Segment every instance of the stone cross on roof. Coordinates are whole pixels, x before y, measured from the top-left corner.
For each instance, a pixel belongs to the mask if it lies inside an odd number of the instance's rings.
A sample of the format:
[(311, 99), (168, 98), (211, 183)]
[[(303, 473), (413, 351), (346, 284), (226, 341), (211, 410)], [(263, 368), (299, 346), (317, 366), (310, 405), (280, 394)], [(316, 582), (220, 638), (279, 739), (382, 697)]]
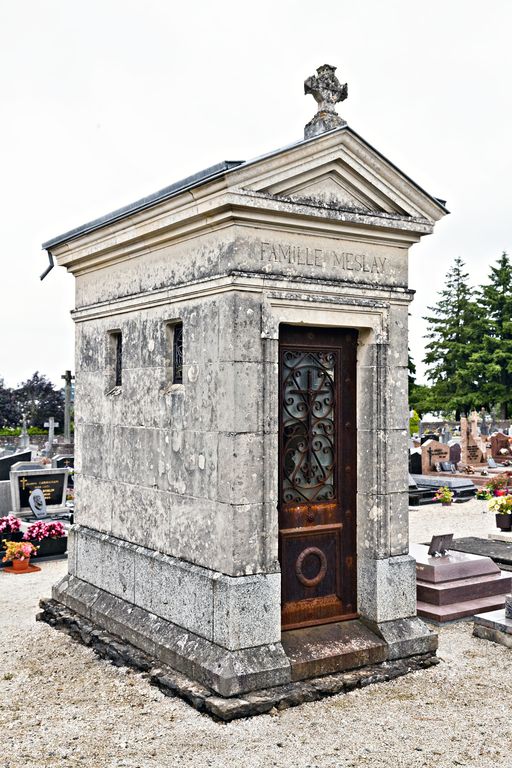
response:
[(317, 69), (317, 75), (312, 76), (305, 80), (304, 85), (305, 94), (312, 94), (318, 104), (318, 111), (312, 120), (305, 126), (304, 135), (306, 139), (313, 137), (327, 131), (346, 125), (346, 121), (337, 114), (335, 107), (337, 103), (346, 99), (348, 94), (348, 88), (346, 83), (341, 85), (335, 74), (336, 67), (326, 64)]

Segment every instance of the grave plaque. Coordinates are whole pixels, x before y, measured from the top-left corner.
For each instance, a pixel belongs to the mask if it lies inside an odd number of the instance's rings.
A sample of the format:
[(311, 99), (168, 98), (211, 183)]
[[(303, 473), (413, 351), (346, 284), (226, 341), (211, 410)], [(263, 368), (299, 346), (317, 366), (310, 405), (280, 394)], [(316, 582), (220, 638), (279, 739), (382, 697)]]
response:
[(427, 440), (422, 446), (421, 450), (422, 470), (422, 474), (426, 474), (435, 470), (436, 464), (450, 460), (450, 450), (448, 446), (441, 443), (436, 440)]
[(28, 507), (31, 493), (38, 488), (41, 491), (47, 504), (52, 505), (60, 504), (62, 499), (64, 484), (64, 474), (54, 475), (47, 474), (39, 473), (34, 476), (27, 474), (18, 477), (18, 482), (20, 503), (21, 507)]
[(447, 555), (449, 547), (453, 539), (453, 533), (449, 533), (451, 534), (435, 535), (432, 537), (428, 551), (429, 556), (439, 557), (443, 557)]

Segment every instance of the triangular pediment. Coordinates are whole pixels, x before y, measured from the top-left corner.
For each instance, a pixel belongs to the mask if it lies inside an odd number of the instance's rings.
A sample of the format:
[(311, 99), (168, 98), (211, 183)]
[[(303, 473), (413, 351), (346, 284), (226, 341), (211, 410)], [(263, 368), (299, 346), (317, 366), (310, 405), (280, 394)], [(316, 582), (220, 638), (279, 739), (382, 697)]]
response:
[(374, 199), (350, 179), (348, 173), (343, 174), (335, 163), (328, 167), (318, 168), (303, 177), (289, 178), (284, 184), (278, 184), (265, 190), (276, 197), (286, 198), (307, 204), (319, 204), (351, 210), (381, 212), (392, 207), (385, 202)]
[(425, 218), (433, 222), (442, 217), (446, 211), (440, 203), (425, 192), (349, 128), (329, 132), (312, 140), (302, 142), (243, 165), (233, 171), (231, 175), (232, 183), (242, 190), (260, 194), (280, 200), (377, 215), (382, 214), (407, 218)]

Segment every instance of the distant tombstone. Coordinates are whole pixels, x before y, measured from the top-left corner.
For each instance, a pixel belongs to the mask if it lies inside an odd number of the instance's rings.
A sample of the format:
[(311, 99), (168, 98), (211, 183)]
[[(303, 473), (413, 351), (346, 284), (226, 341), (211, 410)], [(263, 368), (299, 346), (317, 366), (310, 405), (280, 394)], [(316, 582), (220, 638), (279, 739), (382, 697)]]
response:
[(418, 474), (422, 474), (422, 457), (420, 452), (416, 451), (411, 453), (409, 457), (409, 472), (413, 475)]
[(451, 463), (457, 466), (461, 459), (461, 447), (459, 443), (454, 442), (449, 446), (450, 450), (449, 459)]
[(481, 439), (477, 433), (478, 420), (478, 416), (474, 411), (470, 423), (466, 417), (461, 417), (460, 423), (461, 433), (461, 461), (465, 464), (471, 465), (480, 464), (486, 460), (482, 447), (482, 443)]
[[(495, 459), (502, 458), (508, 454), (510, 456), (510, 449), (509, 436), (501, 432), (497, 432), (490, 437), (492, 457)], [(503, 453), (503, 451), (507, 451), (507, 453)]]
[[(67, 468), (73, 471), (74, 467), (74, 454), (64, 454), (53, 457), (52, 462), (52, 468)], [(72, 471), (68, 478), (68, 487), (74, 488), (74, 476)]]
[(429, 440), (422, 445), (421, 450), (422, 474), (426, 474), (435, 470), (435, 465), (450, 460), (450, 448), (436, 440)]
[(430, 431), (429, 431), (422, 436), (421, 441), (422, 446), (426, 441), (431, 440), (436, 440), (437, 442), (437, 438), (438, 436), (434, 433)]
[(0, 481), (4, 481), (9, 480), (9, 475), (11, 467), (18, 462), (30, 462), (32, 454), (31, 450), (1, 457), (0, 460)]
[(67, 467), (73, 470), (74, 466), (74, 455), (70, 454), (60, 455), (53, 457), (52, 462), (52, 468), (60, 468)]
[(479, 464), (483, 462), (484, 458), (482, 451), (478, 445), (474, 442), (470, 436), (468, 440), (467, 451), (467, 463), (472, 465)]
[(43, 491), (39, 488), (35, 488), (32, 492), (29, 497), (29, 505), (35, 517), (39, 519), (47, 517), (48, 513), (45, 499)]
[(31, 514), (31, 507), (29, 501), (30, 495), (36, 488), (42, 491), (49, 512), (61, 510), (65, 507), (69, 470), (65, 468), (48, 468), (41, 465), (27, 465), (21, 462), (12, 466), (10, 473), (12, 507), (15, 514)]

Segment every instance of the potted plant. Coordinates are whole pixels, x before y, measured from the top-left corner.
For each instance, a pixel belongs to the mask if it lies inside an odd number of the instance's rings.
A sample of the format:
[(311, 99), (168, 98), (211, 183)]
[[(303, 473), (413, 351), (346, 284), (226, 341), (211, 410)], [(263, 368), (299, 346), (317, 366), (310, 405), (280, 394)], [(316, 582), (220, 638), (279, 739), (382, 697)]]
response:
[(444, 487), (439, 488), (434, 496), (434, 500), (441, 502), (443, 506), (450, 506), (454, 495), (454, 492), (450, 490), (447, 486), (442, 486)]
[(486, 486), (495, 496), (500, 496), (505, 495), (508, 484), (512, 485), (512, 473), (506, 472), (494, 476), (487, 481)]
[(23, 541), (17, 542), (5, 540), (3, 542), (6, 552), (1, 562), (11, 562), (14, 570), (19, 572), (28, 571), (30, 563), (31, 556), (37, 553), (37, 547), (30, 542)]
[(29, 526), (23, 537), (23, 541), (35, 542), (39, 543), (39, 556), (43, 557), (47, 556), (65, 554), (67, 547), (67, 535), (66, 530), (60, 521), (46, 523), (40, 520)]
[(479, 488), (476, 492), (476, 499), (482, 501), (481, 509), (482, 513), (487, 513), (487, 502), (493, 498), (491, 491), (486, 487), (482, 487), (484, 488)]
[(496, 497), (491, 500), (489, 504), (489, 509), (495, 513), (497, 527), (504, 532), (508, 532), (512, 531), (512, 495), (506, 495)]
[(6, 516), (0, 517), (0, 538), (5, 536), (12, 541), (21, 541), (22, 538), (22, 534), (20, 530), (21, 524), (20, 519), (11, 514)]

